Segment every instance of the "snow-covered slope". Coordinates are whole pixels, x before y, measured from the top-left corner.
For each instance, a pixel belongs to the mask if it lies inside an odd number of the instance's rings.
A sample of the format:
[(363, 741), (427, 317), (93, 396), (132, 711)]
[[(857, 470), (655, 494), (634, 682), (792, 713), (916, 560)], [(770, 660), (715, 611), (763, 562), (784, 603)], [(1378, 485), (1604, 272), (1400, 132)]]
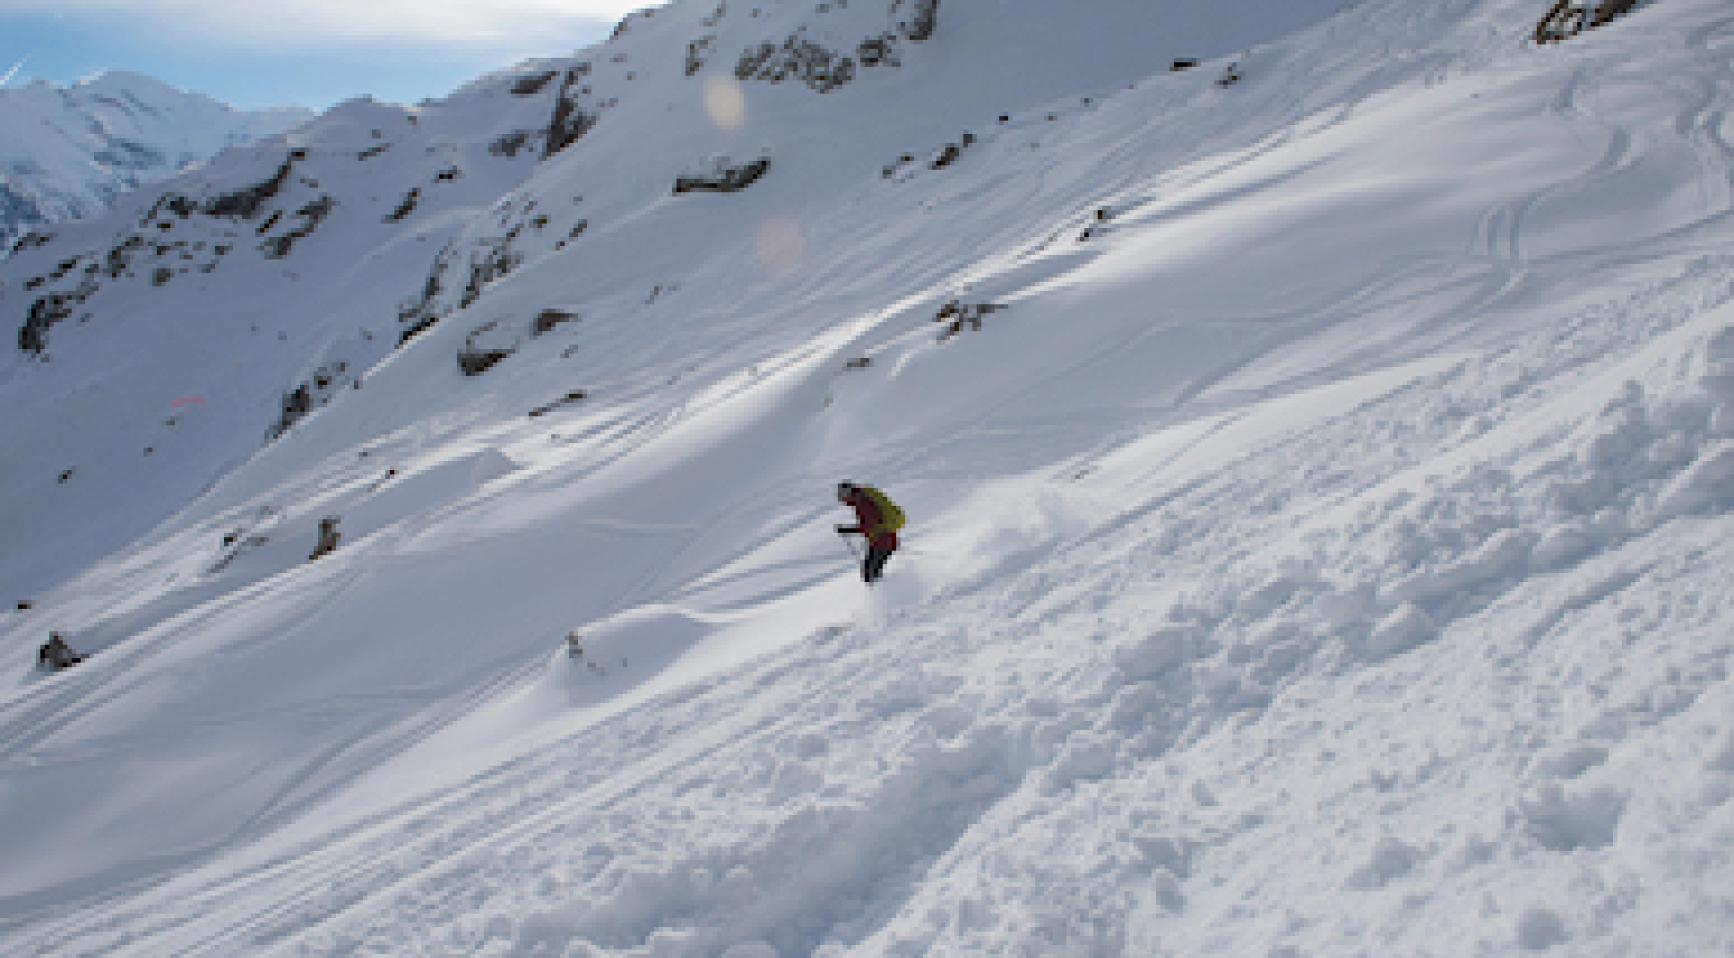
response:
[(205, 160), (228, 147), (276, 135), (312, 118), (312, 112), (297, 107), (242, 112), (203, 95), (176, 90), (152, 78), (122, 71), (109, 71), (65, 88), (40, 80), (20, 88), (0, 91), (0, 256), (5, 256), (28, 231), (46, 231), (56, 223), (92, 216), (104, 210), (116, 197), (143, 184), (168, 177)]
[[(61, 229), (54, 243), (23, 250), (0, 269), (0, 310), (19, 326), (18, 350), (2, 363), (0, 403), (55, 411), (1, 426), (11, 456), (0, 468), (0, 485), (18, 492), (0, 504), (0, 521), (53, 528), (30, 552), (0, 556), (0, 589), (23, 599), (142, 533), (253, 451), (305, 408), (328, 401), (410, 335), (521, 266), (602, 277), (594, 301), (641, 305), (659, 287), (674, 287), (712, 251), (755, 241), (774, 253), (835, 238), (793, 236), (834, 214), (838, 184), (883, 185), (887, 168), (1004, 126), (1048, 123), (1037, 111), (1113, 91), (1184, 53), (1219, 54), (1325, 16), (1337, 0), (1275, 5), (1248, 2), (1239, 16), (1184, 14), (1167, 5), (1111, 4), (1084, 17), (1054, 10), (1032, 27), (993, 2), (947, 8), (945, 31), (936, 30), (927, 0), (882, 0), (816, 12), (807, 3), (679, 5), (630, 16), (610, 43), (570, 59), (535, 62), (472, 83), (446, 100), (411, 109), (361, 100), (342, 105), (286, 139), (232, 151), (200, 171), (126, 197), (109, 216)], [(747, 205), (669, 194), (680, 175), (708, 172), (719, 157), (740, 165), (769, 153), (776, 169)], [(856, 234), (872, 211), (856, 208), (834, 226)], [(931, 268), (900, 283), (908, 291), (934, 282)], [(536, 310), (579, 300), (564, 290)], [(513, 193), (531, 175), (544, 185)], [(857, 66), (866, 46), (878, 65)]]
[[(241, 155), (4, 268), (4, 309), (90, 276), (95, 287), (5, 369), (9, 422), (8, 515), (48, 572), (8, 555), (6, 574), (33, 602), (6, 621), (0, 661), (19, 679), (0, 701), (0, 941), (7, 951), (83, 954), (953, 955), (1727, 953), (1734, 866), (1734, 612), (1727, 588), (1734, 528), (1733, 13), (1720, 0), (1669, 0), (1554, 47), (1526, 43), (1546, 4), (1505, 0), (1333, 5), (972, 2), (914, 2), (659, 7), (596, 51), (488, 78), (418, 113), (353, 103), (306, 130), (294, 156)], [(865, 590), (831, 531), (837, 478), (881, 485), (912, 518), (885, 582)], [(74, 258), (139, 230), (196, 247), (232, 232), (233, 252), (178, 272), (179, 249), (132, 248), (118, 278)], [(96, 655), (69, 673), (31, 674), (29, 655), (50, 627)], [(770, 162), (743, 191), (674, 193), (675, 181)], [(286, 390), (305, 380), (312, 412), (255, 454)], [(336, 552), (307, 561), (326, 518), (343, 533)], [(254, 209), (221, 200), (261, 181), (278, 184)]]

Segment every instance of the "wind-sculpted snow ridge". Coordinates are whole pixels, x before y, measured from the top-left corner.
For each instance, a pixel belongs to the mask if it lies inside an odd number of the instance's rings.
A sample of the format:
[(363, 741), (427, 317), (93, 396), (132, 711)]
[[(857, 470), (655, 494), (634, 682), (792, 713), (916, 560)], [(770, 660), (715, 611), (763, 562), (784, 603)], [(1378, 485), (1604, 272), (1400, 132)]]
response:
[[(1035, 99), (1044, 87), (976, 89), (909, 124), (850, 109), (987, 67), (987, 56), (925, 57), (987, 18), (1017, 36), (1000, 5), (945, 1), (933, 36), (840, 88), (750, 83), (774, 162), (747, 190), (674, 196), (671, 177), (720, 153), (749, 158), (766, 140), (676, 136), (626, 104), (442, 236), (408, 274), (434, 322), (183, 510), (8, 618), (0, 647), (21, 679), (0, 700), (0, 951), (84, 955), (900, 956), (904, 955), (1721, 954), (1732, 948), (1724, 889), (1734, 886), (1734, 596), (1734, 220), (1734, 15), (1719, 0), (1670, 0), (1539, 51), (1525, 40), (1542, 10), (1529, 1), (1365, 2), (1282, 38), (1197, 69)], [(839, 478), (880, 485), (911, 517), (885, 579), (869, 590), (831, 529)], [(733, 68), (722, 52), (685, 76), (691, 26), (724, 11), (709, 4), (630, 17), (614, 44), (656, 44), (677, 84)], [(67, 673), (29, 674), (26, 655), (50, 626), (96, 654)], [(459, 96), (558, 97), (566, 73), (530, 83), (528, 71)], [(588, 58), (625, 84), (648, 48)], [(290, 261), (337, 237), (343, 200)], [(342, 539), (310, 562), (321, 527)]]

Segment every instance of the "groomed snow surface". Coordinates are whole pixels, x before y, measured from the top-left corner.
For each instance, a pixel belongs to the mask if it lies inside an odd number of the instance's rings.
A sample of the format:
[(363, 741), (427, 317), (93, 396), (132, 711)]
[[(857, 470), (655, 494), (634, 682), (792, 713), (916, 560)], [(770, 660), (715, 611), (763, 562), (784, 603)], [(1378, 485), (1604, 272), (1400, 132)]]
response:
[[(1240, 52), (1240, 83), (1215, 85), (1228, 60), (1068, 96), (983, 131), (951, 167), (878, 170), (918, 144), (886, 143), (864, 176), (798, 160), (812, 91), (747, 87), (782, 125), (770, 175), (740, 195), (603, 197), (584, 150), (551, 161), (512, 196), (549, 206), (594, 189), (596, 244), (545, 252), (371, 370), (365, 380), (156, 527), (6, 615), (2, 664), (16, 679), (0, 699), (0, 952), (43, 955), (1018, 956), (1705, 955), (1734, 954), (1734, 339), (1734, 11), (1722, 0), (1656, 0), (1612, 25), (1546, 50), (1524, 43), (1543, 2), (1367, 0)], [(911, 517), (883, 583), (865, 589), (832, 529), (839, 478), (880, 485)], [(556, 304), (582, 317), (471, 380), (452, 361), (472, 330)], [(884, 128), (867, 121), (902, 80), (868, 77), (829, 95), (843, 153)], [(75, 670), (40, 676), (29, 661), (50, 627), (97, 653)], [(988, 56), (947, 32), (1019, 5), (945, 0), (934, 41)], [(949, 298), (1004, 307), (949, 336), (934, 313)], [(710, 4), (668, 7), (649, 23), (674, 38)], [(338, 551), (307, 563), (323, 516), (342, 516)], [(582, 386), (587, 398), (533, 419), (524, 412)]]

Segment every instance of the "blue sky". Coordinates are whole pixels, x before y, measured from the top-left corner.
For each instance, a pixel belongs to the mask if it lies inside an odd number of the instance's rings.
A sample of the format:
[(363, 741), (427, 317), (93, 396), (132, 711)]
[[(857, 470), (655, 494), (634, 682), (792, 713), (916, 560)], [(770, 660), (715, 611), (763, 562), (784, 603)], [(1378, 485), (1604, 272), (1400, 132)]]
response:
[(403, 103), (441, 96), (478, 75), (535, 56), (560, 56), (605, 39), (620, 15), (649, 3), (629, 0), (0, 0), (0, 87), (13, 88), (39, 78), (63, 85), (112, 67), (130, 70), (246, 108), (294, 104), (320, 109), (361, 93)]

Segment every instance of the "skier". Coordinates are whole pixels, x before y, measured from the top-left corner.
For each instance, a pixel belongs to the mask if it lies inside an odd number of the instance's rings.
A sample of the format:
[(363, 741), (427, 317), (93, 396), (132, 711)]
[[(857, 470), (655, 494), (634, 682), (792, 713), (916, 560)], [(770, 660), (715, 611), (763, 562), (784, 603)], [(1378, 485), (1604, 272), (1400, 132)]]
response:
[(55, 671), (71, 667), (83, 661), (84, 657), (76, 653), (58, 632), (51, 632), (49, 640), (39, 648), (38, 666), (46, 666)]
[(837, 485), (837, 501), (854, 509), (858, 522), (854, 525), (838, 525), (835, 530), (841, 535), (860, 534), (868, 540), (868, 549), (862, 565), (863, 582), (872, 583), (881, 577), (884, 566), (891, 555), (899, 547), (896, 533), (906, 522), (901, 510), (882, 492), (874, 487), (842, 482)]

